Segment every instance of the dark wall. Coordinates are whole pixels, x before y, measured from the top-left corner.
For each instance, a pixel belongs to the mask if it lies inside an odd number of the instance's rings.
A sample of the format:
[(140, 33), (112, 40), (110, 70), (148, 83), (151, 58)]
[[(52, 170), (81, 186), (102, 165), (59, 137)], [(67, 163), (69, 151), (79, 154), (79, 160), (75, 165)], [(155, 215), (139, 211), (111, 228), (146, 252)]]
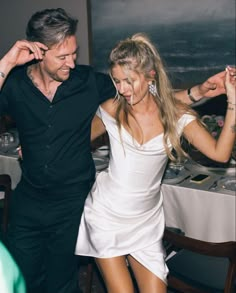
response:
[(35, 12), (47, 8), (56, 8), (61, 7), (68, 11), (71, 15), (79, 19), (78, 31), (77, 34), (79, 45), (79, 62), (85, 64), (90, 64), (90, 56), (89, 37), (90, 33), (89, 30), (90, 26), (88, 22), (89, 20), (89, 15), (87, 7), (88, 5), (88, 0), (32, 0), (1, 0), (0, 17), (0, 59), (4, 53), (5, 54), (10, 47), (14, 44), (16, 40), (25, 38), (25, 28), (29, 18)]
[(207, 115), (213, 115), (211, 114), (221, 115), (225, 116), (227, 105), (226, 99), (227, 101), (226, 95), (222, 95), (211, 99), (205, 103), (194, 108), (199, 114), (200, 116)]

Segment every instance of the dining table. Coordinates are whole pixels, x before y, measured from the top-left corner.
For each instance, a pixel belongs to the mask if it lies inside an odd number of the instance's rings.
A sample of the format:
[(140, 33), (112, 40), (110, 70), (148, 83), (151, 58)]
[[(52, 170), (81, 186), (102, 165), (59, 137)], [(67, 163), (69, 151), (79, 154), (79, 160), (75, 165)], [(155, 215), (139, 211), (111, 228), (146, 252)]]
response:
[[(174, 177), (164, 176), (162, 181), (161, 190), (163, 197), (163, 203), (165, 216), (166, 226), (178, 228), (182, 230), (187, 236), (201, 240), (215, 242), (236, 241), (236, 203), (235, 180), (236, 177), (235, 168), (221, 170), (206, 168), (198, 165), (191, 161), (183, 164)], [(20, 163), (17, 154), (5, 153), (0, 153), (0, 174), (10, 174), (12, 182), (12, 189), (14, 189), (19, 181), (21, 176), (21, 172)], [(99, 152), (94, 152), (93, 156), (97, 172), (107, 168), (109, 160), (107, 156), (100, 155)], [(208, 175), (208, 179), (200, 183), (192, 182), (192, 178), (198, 174), (204, 174)], [(232, 190), (225, 188), (224, 183), (231, 180)]]
[[(180, 229), (184, 232), (186, 236), (197, 239), (210, 242), (215, 242), (236, 241), (236, 189), (235, 184), (236, 176), (235, 167), (225, 169), (205, 167), (191, 161), (184, 164), (184, 167), (178, 175), (172, 178), (163, 179), (161, 188), (163, 197), (163, 203), (165, 216), (166, 226)], [(208, 178), (199, 183), (191, 180), (198, 174), (203, 174), (208, 176)]]
[(14, 154), (4, 154), (0, 152), (0, 174), (8, 174), (11, 176), (12, 188), (14, 190), (17, 184), (20, 180), (21, 174), (21, 169), (19, 160), (17, 154), (13, 155)]

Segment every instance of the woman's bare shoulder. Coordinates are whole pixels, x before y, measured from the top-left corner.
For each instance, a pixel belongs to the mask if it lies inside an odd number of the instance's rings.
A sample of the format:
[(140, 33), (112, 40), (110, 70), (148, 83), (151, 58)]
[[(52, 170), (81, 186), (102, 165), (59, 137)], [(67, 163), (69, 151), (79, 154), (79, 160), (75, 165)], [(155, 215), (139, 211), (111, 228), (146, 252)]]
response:
[(109, 114), (113, 117), (115, 116), (115, 114), (117, 107), (118, 103), (117, 105), (117, 100), (115, 99), (110, 99), (106, 101), (102, 104), (101, 105), (102, 108)]
[(178, 103), (176, 106), (177, 112), (177, 116), (179, 120), (184, 114), (189, 114), (197, 117), (198, 116), (196, 112), (196, 111), (193, 110), (190, 106), (183, 103)]

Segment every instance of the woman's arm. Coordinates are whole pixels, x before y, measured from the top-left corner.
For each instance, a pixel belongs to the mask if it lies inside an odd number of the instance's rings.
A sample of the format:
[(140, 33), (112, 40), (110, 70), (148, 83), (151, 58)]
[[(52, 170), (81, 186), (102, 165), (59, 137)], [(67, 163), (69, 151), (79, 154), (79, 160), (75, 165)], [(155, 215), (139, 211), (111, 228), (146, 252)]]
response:
[(220, 136), (217, 141), (213, 138), (209, 132), (195, 120), (189, 124), (184, 128), (184, 135), (190, 143), (194, 145), (200, 151), (205, 155), (210, 158), (216, 161), (222, 162), (226, 162), (230, 159), (233, 147), (235, 142), (236, 136), (236, 82), (235, 77), (230, 75), (230, 70), (227, 68), (225, 76), (225, 86), (228, 102), (228, 106), (223, 127)]
[[(104, 125), (102, 120), (99, 116), (95, 115), (92, 122), (91, 133), (91, 141), (95, 140), (98, 137), (105, 133), (106, 131), (105, 125)], [(114, 117), (117, 103), (116, 103), (114, 99), (110, 99), (101, 104), (101, 106), (107, 113), (113, 117)]]
[[(203, 98), (212, 98), (218, 96), (222, 94), (226, 94), (225, 87), (225, 79), (226, 71), (223, 71), (219, 73), (214, 75), (209, 78), (204, 82), (201, 84), (194, 86), (190, 89), (186, 90), (183, 90), (175, 92), (175, 97), (183, 102), (187, 104), (191, 104), (194, 103), (194, 99), (197, 102), (201, 100)], [(232, 78), (236, 76), (236, 70), (235, 68), (227, 67), (230, 75)]]
[(100, 136), (106, 132), (105, 126), (104, 125), (101, 119), (96, 115), (95, 115), (92, 121), (91, 132), (91, 141), (93, 141)]

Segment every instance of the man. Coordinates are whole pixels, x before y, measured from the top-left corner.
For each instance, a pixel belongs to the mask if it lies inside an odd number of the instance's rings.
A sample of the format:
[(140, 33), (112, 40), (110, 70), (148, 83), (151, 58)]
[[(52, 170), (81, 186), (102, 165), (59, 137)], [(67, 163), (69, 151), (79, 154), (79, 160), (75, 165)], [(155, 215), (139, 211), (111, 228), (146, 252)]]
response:
[[(95, 169), (90, 150), (90, 134), (91, 122), (99, 104), (116, 94), (109, 76), (101, 73), (95, 73), (90, 66), (76, 65), (77, 44), (75, 35), (77, 24), (77, 20), (71, 17), (61, 8), (36, 12), (29, 21), (26, 29), (27, 40), (17, 41), (0, 61), (0, 115), (7, 113), (13, 118), (18, 128), (23, 157), (22, 166), (22, 178), (12, 196), (10, 224), (8, 234), (9, 249), (19, 265), (22, 271), (26, 281), (28, 293), (77, 293), (76, 259), (74, 252), (81, 215), (86, 197), (94, 181)], [(198, 99), (204, 96), (211, 97), (224, 93), (223, 78), (224, 72), (212, 77), (202, 84), (192, 88), (191, 95)], [(192, 103), (186, 90), (179, 93), (175, 96), (187, 103)]]

